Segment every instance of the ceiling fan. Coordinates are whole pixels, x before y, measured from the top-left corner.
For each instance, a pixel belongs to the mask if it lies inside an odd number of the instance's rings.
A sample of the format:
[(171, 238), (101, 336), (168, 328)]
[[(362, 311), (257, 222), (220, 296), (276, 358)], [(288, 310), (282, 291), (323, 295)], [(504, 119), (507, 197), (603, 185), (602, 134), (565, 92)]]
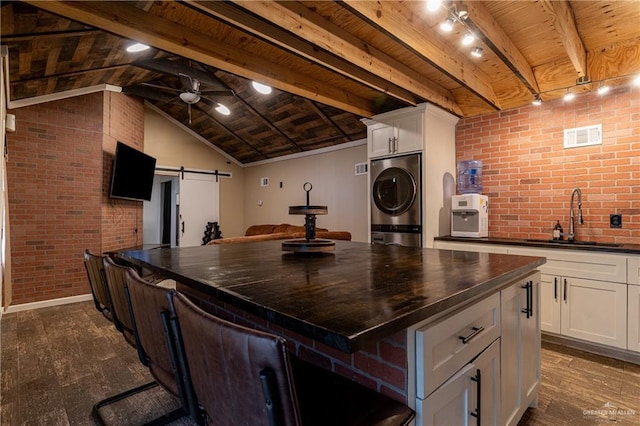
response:
[[(123, 88), (124, 93), (135, 95), (163, 102), (171, 102), (177, 98), (174, 96), (167, 96), (167, 92), (177, 94), (179, 99), (188, 105), (189, 122), (191, 125), (191, 106), (197, 103), (203, 98), (208, 100), (206, 96), (235, 96), (235, 92), (213, 75), (187, 66), (177, 62), (166, 59), (153, 59), (149, 60), (136, 62), (136, 65), (154, 71), (178, 76), (182, 84), (180, 89), (168, 86), (143, 82), (137, 85)], [(202, 83), (216, 88), (201, 90)], [(219, 109), (221, 104), (215, 101), (209, 100), (211, 102), (217, 104)], [(228, 109), (224, 107), (226, 110), (228, 115)]]

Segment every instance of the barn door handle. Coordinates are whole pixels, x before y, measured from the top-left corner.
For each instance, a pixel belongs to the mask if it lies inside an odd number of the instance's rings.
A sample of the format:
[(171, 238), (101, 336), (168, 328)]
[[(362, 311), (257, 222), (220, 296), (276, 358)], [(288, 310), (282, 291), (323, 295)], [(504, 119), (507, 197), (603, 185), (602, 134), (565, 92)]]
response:
[(181, 233), (184, 234), (185, 230), (185, 223), (183, 220), (181, 223)]

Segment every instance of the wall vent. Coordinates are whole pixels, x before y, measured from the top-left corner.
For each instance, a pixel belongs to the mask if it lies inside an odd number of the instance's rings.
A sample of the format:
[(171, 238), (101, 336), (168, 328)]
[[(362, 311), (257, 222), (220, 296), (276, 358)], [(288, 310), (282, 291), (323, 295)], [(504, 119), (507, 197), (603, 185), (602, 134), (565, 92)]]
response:
[(365, 163), (359, 163), (355, 164), (355, 175), (364, 175), (368, 174), (368, 163), (364, 162)]
[(269, 178), (267, 177), (263, 177), (261, 178), (260, 179), (260, 186), (263, 187), (269, 186)]
[(574, 148), (578, 147), (602, 144), (602, 124), (594, 125), (564, 130), (564, 148)]

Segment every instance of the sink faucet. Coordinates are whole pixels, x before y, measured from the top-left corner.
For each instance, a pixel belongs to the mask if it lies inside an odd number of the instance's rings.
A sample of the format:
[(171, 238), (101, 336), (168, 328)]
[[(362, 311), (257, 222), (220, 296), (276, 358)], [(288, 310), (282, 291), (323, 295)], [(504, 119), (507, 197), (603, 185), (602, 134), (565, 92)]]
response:
[(578, 221), (581, 225), (584, 223), (581, 206), (582, 206), (581, 195), (581, 190), (578, 188), (574, 188), (571, 195), (570, 206), (570, 219), (568, 241), (575, 241), (574, 226), (574, 197), (577, 192), (578, 198), (577, 206), (578, 208)]

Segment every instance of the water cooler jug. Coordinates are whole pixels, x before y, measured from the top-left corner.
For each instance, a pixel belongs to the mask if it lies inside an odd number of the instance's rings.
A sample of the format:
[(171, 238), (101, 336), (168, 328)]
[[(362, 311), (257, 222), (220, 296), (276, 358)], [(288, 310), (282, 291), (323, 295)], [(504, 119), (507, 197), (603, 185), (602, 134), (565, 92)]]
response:
[(488, 236), (488, 196), (477, 194), (478, 193), (470, 194), (456, 195), (452, 196), (452, 210), (451, 235), (455, 237), (472, 237), (479, 238)]

